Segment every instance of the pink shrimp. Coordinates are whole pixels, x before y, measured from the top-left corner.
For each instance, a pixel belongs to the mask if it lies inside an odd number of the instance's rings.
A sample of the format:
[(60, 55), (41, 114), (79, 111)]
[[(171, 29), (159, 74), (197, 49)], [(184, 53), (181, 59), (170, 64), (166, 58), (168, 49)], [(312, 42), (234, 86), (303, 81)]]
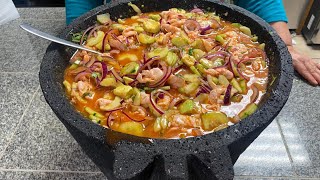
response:
[(161, 69), (157, 68), (154, 68), (150, 70), (143, 70), (142, 72), (138, 74), (137, 79), (140, 83), (147, 83), (147, 82), (151, 83), (156, 81), (163, 77), (163, 71)]
[(225, 68), (218, 68), (214, 69), (211, 69), (205, 70), (206, 73), (213, 76), (223, 75), (229, 80), (233, 78), (234, 77), (233, 73), (229, 70)]
[(167, 32), (172, 32), (173, 33), (181, 31), (180, 30), (180, 29), (176, 27), (169, 24), (162, 24), (161, 27), (161, 29), (166, 31)]
[(199, 127), (201, 126), (201, 122), (200, 118), (197, 118), (192, 116), (176, 114), (175, 115), (174, 114), (170, 120), (169, 118), (170, 122), (170, 126), (177, 127)]
[(84, 81), (79, 81), (77, 84), (77, 88), (81, 96), (85, 93), (91, 90), (92, 88), (90, 84), (88, 82)]
[(167, 82), (171, 87), (171, 88), (176, 89), (180, 88), (181, 87), (185, 86), (185, 81), (184, 79), (174, 75), (170, 75), (170, 76)]
[(171, 97), (167, 95), (163, 95), (165, 96), (161, 99), (160, 98), (157, 100), (157, 104), (160, 108), (164, 110), (168, 109), (169, 106), (171, 101)]
[(150, 95), (145, 93), (144, 91), (140, 93), (141, 98), (141, 102), (140, 102), (143, 107), (147, 108), (150, 103)]
[(135, 36), (137, 35), (137, 33), (134, 29), (133, 27), (127, 27), (129, 28), (125, 28), (122, 33), (122, 35), (126, 37)]

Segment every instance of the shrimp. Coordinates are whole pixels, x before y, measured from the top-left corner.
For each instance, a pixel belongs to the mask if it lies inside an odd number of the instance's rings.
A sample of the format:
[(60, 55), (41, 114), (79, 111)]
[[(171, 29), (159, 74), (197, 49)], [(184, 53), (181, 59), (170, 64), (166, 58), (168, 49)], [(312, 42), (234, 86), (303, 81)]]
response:
[(113, 102), (112, 101), (112, 100), (107, 99), (103, 98), (99, 98), (97, 101), (98, 105), (101, 107), (105, 106)]
[(180, 19), (182, 20), (176, 19), (171, 19), (173, 20), (169, 20), (169, 22), (171, 25), (179, 28), (185, 23), (186, 19)]
[(164, 96), (161, 100), (160, 97), (157, 101), (157, 105), (161, 108), (165, 110), (166, 108), (167, 110), (170, 104), (171, 100), (170, 96), (166, 95), (164, 95)]
[(181, 87), (184, 87), (185, 85), (185, 81), (184, 79), (174, 75), (170, 75), (169, 79), (167, 80), (168, 84), (172, 87), (170, 88), (177, 89)]
[(198, 31), (191, 31), (189, 32), (188, 33), (188, 37), (191, 39), (197, 39), (198, 37)]
[(168, 42), (172, 34), (171, 32), (167, 33), (163, 36), (162, 44), (166, 45), (167, 43), (168, 45)]
[(154, 68), (150, 70), (144, 70), (140, 73), (138, 74), (137, 79), (140, 83), (149, 83), (147, 82), (151, 83), (156, 81), (162, 78), (163, 74), (164, 74), (162, 70), (158, 68)]
[(180, 29), (176, 27), (169, 24), (162, 24), (161, 27), (161, 29), (166, 31), (167, 32), (172, 32), (173, 33), (181, 31), (180, 30)]
[(77, 88), (81, 96), (86, 93), (90, 91), (92, 88), (92, 86), (87, 82), (83, 81), (79, 81), (77, 84)]
[(237, 58), (240, 59), (244, 56), (243, 55), (248, 53), (248, 48), (243, 44), (237, 44), (229, 47), (232, 47), (229, 50), (229, 52), (232, 52), (232, 55)]
[(205, 70), (206, 73), (213, 76), (223, 75), (229, 80), (234, 78), (234, 74), (229, 70), (225, 68), (217, 68), (215, 69), (209, 69)]
[(229, 45), (233, 46), (234, 45), (238, 44), (239, 41), (240, 43), (239, 35), (234, 31), (229, 31), (225, 33), (224, 34), (228, 36), (229, 40), (230, 40)]
[(89, 62), (91, 58), (92, 57), (87, 54), (86, 53), (83, 57), (82, 65), (83, 64), (85, 64)]
[(215, 45), (213, 41), (209, 39), (202, 39), (203, 44), (207, 52), (208, 52), (213, 49), (213, 48)]
[(198, 118), (192, 116), (176, 114), (172, 116), (173, 117), (169, 119), (170, 122), (170, 126), (177, 127), (201, 127), (201, 120), (202, 119)]
[(218, 85), (216, 85), (214, 89), (213, 87), (213, 91), (212, 89), (209, 96), (209, 102), (214, 105), (215, 104), (223, 104), (223, 100), (220, 99), (220, 97), (226, 90), (226, 88), (222, 86)]
[(140, 93), (141, 98), (141, 102), (140, 102), (143, 107), (147, 108), (150, 103), (150, 95), (145, 93), (144, 91)]
[(83, 103), (85, 103), (87, 102), (83, 99), (93, 99), (94, 95), (94, 93), (90, 91), (92, 88), (92, 87), (89, 83), (89, 82), (84, 81), (80, 81), (76, 83), (73, 83), (72, 85), (71, 96), (73, 97), (72, 100), (73, 98), (72, 102), (75, 103), (76, 101), (77, 100)]
[(125, 37), (136, 36), (137, 35), (137, 31), (135, 31), (133, 27), (127, 27), (129, 28), (125, 28), (122, 33), (123, 36)]

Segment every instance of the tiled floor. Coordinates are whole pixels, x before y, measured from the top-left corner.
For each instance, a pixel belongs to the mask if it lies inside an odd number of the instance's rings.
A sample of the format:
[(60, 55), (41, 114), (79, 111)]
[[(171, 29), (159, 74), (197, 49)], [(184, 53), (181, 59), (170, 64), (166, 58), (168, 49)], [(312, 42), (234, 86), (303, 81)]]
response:
[[(42, 95), (38, 80), (39, 64), (49, 42), (23, 32), (18, 26), (22, 22), (28, 23), (42, 30), (55, 34), (62, 30), (65, 24), (64, 10), (60, 8), (43, 8), (39, 9), (18, 9), (22, 17), (7, 25), (0, 26), (0, 53), (0, 138), (0, 179), (91, 179), (107, 179), (84, 153), (57, 118), (46, 103)], [(279, 115), (275, 119), (239, 158), (234, 167), (236, 179), (320, 179), (320, 108), (318, 99), (320, 92), (319, 87), (310, 86), (296, 76), (289, 100)], [(298, 49), (320, 62), (320, 55), (319, 48), (313, 48), (305, 45), (302, 37), (298, 36), (296, 40)]]

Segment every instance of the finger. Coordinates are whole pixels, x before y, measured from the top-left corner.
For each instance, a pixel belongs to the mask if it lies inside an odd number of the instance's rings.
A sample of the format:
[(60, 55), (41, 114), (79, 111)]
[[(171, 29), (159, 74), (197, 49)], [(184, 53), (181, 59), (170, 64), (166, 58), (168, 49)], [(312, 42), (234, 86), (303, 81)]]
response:
[(309, 60), (304, 61), (304, 63), (306, 67), (309, 72), (314, 78), (317, 82), (318, 85), (320, 82), (320, 75), (318, 67), (317, 69), (317, 64), (311, 59)]
[(316, 65), (319, 70), (320, 68), (320, 63), (316, 63), (318, 64)]
[(304, 63), (293, 63), (295, 64), (295, 68), (299, 73), (301, 75), (311, 84), (313, 85), (317, 85), (318, 83), (310, 73), (305, 66)]
[(320, 69), (316, 68), (315, 75), (313, 75), (316, 80), (317, 80), (319, 86), (320, 82)]

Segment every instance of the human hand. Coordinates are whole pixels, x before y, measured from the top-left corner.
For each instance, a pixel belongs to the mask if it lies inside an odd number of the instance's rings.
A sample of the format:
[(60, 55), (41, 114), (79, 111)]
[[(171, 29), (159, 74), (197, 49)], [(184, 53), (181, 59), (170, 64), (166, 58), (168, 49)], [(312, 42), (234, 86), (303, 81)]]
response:
[(311, 84), (315, 86), (318, 85), (320, 85), (320, 63), (317, 63), (309, 57), (296, 51), (292, 46), (288, 46), (288, 49), (292, 57), (293, 65), (295, 70), (301, 75)]

